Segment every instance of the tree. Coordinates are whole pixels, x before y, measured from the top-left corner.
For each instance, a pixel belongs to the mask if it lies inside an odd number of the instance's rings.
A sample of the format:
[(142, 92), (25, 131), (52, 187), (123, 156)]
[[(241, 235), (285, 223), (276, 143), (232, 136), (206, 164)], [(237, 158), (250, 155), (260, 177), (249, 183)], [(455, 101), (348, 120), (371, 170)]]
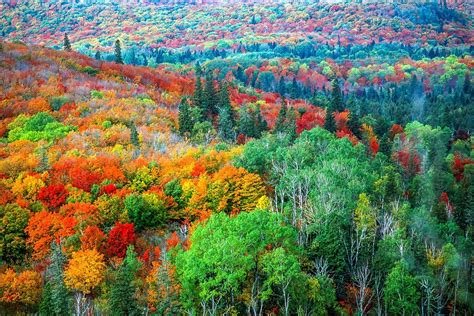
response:
[(268, 129), (268, 124), (266, 120), (263, 117), (261, 113), (261, 109), (260, 104), (257, 104), (257, 106), (255, 112), (255, 119), (256, 133), (256, 137), (261, 137), (262, 133), (266, 132)]
[(106, 245), (107, 245), (106, 254), (110, 257), (116, 256), (120, 258), (124, 258), (126, 254), (126, 251), (129, 245), (133, 245), (135, 242), (135, 234), (134, 225), (130, 223), (120, 224), (122, 223), (117, 223), (111, 230), (108, 237)]
[(59, 184), (57, 185), (52, 185), (45, 187), (41, 188), (38, 194), (38, 199), (47, 207), (52, 209), (56, 209), (60, 207), (64, 203), (65, 203), (68, 196), (68, 192), (63, 184)]
[(218, 128), (218, 133), (219, 137), (225, 141), (229, 142), (233, 142), (235, 139), (235, 129), (232, 111), (232, 109), (226, 108), (225, 109), (224, 107), (219, 109)]
[(214, 85), (214, 80), (212, 77), (210, 73), (209, 72), (206, 76), (204, 92), (203, 93), (203, 107), (205, 115), (206, 116), (210, 119), (218, 113), (218, 98)]
[(72, 50), (69, 38), (68, 37), (67, 33), (65, 33), (64, 36), (64, 50), (66, 51), (70, 51), (68, 52), (72, 51)]
[(22, 208), (15, 204), (0, 205), (0, 255), (1, 261), (8, 263), (19, 263), (23, 260), (27, 250), (25, 241), (27, 236), (25, 230), (28, 224), (30, 213), (28, 210)]
[(326, 113), (324, 127), (327, 130), (331, 132), (335, 132), (336, 130), (336, 123), (334, 118), (334, 114), (333, 110), (332, 105), (329, 105), (326, 109)]
[(343, 96), (337, 79), (333, 79), (331, 83), (332, 87), (331, 97), (331, 105), (333, 110), (336, 111), (340, 112), (344, 111)]
[[(294, 277), (273, 266), (276, 257), (284, 261), (278, 264), (291, 268), (288, 273), (300, 273), (294, 257), (298, 251), (295, 231), (290, 227), (282, 224), (284, 219), (279, 215), (263, 210), (258, 210), (248, 213), (244, 212), (234, 217), (229, 217), (223, 213), (212, 215), (208, 221), (198, 226), (191, 236), (191, 247), (186, 251), (181, 251), (176, 258), (177, 274), (182, 286), (182, 294), (184, 307), (189, 310), (202, 308), (203, 313), (215, 314), (220, 311), (238, 306), (238, 302), (235, 298), (245, 294), (245, 303), (248, 313), (259, 314), (272, 293), (272, 289), (265, 286), (265, 282), (283, 286)], [(270, 282), (261, 263), (266, 261), (265, 269), (270, 273), (278, 270), (278, 276)], [(269, 255), (276, 249), (281, 249), (274, 255)], [(267, 260), (263, 259), (264, 254), (268, 254)], [(282, 256), (281, 251), (287, 254)]]
[(296, 122), (296, 117), (295, 110), (291, 107), (287, 113), (287, 114), (284, 126), (284, 131), (285, 133), (292, 141), (296, 139), (297, 135), (296, 130), (297, 129)]
[(121, 48), (121, 43), (119, 39), (118, 38), (115, 42), (115, 62), (119, 64), (124, 64), (122, 57)]
[(80, 250), (73, 253), (71, 258), (64, 273), (65, 276), (64, 281), (67, 288), (75, 292), (75, 315), (82, 315), (88, 311), (89, 311), (91, 303), (89, 297), (93, 290), (103, 281), (106, 268), (104, 261), (103, 255), (98, 252), (94, 249), (90, 250)]
[(45, 285), (40, 306), (40, 315), (65, 315), (70, 313), (70, 300), (68, 291), (64, 282), (64, 266), (68, 260), (62, 250), (62, 246), (54, 241), (51, 245), (51, 254), (49, 258), (50, 262), (45, 275)]
[(193, 104), (195, 109), (199, 109), (199, 114), (200, 114), (197, 121), (201, 122), (201, 121), (205, 119), (206, 115), (206, 110), (203, 98), (204, 98), (204, 94), (202, 86), (201, 76), (197, 74), (193, 98)]
[[(297, 279), (303, 277), (297, 257), (280, 247), (264, 255), (262, 259), (263, 271), (268, 275), (264, 285), (270, 292), (272, 288), (277, 287), (283, 300), (284, 315), (289, 315), (290, 311), (290, 303), (292, 291), (295, 290), (294, 286), (295, 286)], [(294, 292), (296, 294), (301, 291), (298, 290)]]
[(255, 137), (255, 123), (251, 115), (247, 106), (243, 106), (240, 108), (239, 115), (239, 133), (246, 136), (247, 137)]
[(97, 60), (101, 60), (101, 52), (100, 51), (96, 51), (94, 58)]
[(137, 230), (140, 231), (146, 228), (155, 228), (165, 224), (168, 218), (168, 214), (164, 203), (156, 194), (150, 193), (145, 193), (141, 195), (132, 194), (126, 197), (124, 204), (130, 219), (134, 224)]
[(141, 315), (138, 305), (137, 296), (138, 287), (135, 281), (136, 274), (140, 268), (141, 264), (137, 257), (133, 247), (131, 244), (127, 249), (126, 256), (115, 273), (115, 280), (111, 285), (109, 303), (111, 315)]
[(392, 269), (388, 275), (385, 284), (384, 293), (385, 291), (385, 298), (388, 308), (389, 313), (396, 315), (413, 315), (418, 313), (418, 302), (420, 298), (420, 295), (417, 288), (417, 282), (415, 278), (409, 274), (407, 263), (402, 260), (397, 263)]
[(287, 115), (287, 109), (286, 100), (283, 99), (282, 102), (278, 116), (275, 124), (274, 131), (276, 133), (280, 133), (284, 132), (285, 128), (285, 122)]
[(183, 98), (178, 108), (178, 116), (179, 132), (182, 136), (186, 137), (190, 137), (192, 132), (193, 126), (194, 124), (192, 115), (189, 104), (188, 99), (184, 98)]

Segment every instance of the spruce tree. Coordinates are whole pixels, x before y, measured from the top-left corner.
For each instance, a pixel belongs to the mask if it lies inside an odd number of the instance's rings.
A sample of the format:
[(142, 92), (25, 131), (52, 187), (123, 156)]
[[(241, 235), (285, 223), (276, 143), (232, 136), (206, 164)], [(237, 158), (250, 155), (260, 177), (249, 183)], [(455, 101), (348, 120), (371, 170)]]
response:
[(68, 37), (67, 33), (65, 33), (64, 36), (64, 50), (67, 51), (72, 51), (72, 50), (69, 38)]
[(194, 91), (193, 100), (194, 108), (199, 109), (200, 114), (198, 120), (200, 122), (204, 120), (206, 113), (203, 100), (203, 93), (201, 77), (199, 75), (196, 79), (195, 87)]
[(220, 138), (227, 142), (231, 142), (234, 141), (235, 137), (234, 126), (232, 115), (228, 108), (220, 108), (219, 110), (218, 127), (218, 134)]
[(205, 114), (210, 120), (213, 116), (217, 114), (217, 96), (214, 85), (214, 81), (209, 72), (206, 76), (205, 86), (204, 90), (203, 99), (204, 106), (203, 107), (205, 110)]
[(251, 115), (249, 112), (248, 108), (246, 106), (242, 106), (239, 113), (239, 133), (244, 135), (248, 137), (254, 137), (255, 135), (255, 125)]
[(344, 111), (344, 107), (342, 93), (338, 82), (337, 79), (333, 79), (332, 82), (332, 90), (331, 94), (332, 96), (331, 100), (332, 110), (340, 112)]
[(140, 143), (139, 142), (139, 135), (137, 130), (136, 127), (135, 123), (133, 121), (129, 123), (130, 135), (130, 141), (135, 147), (139, 147)]
[(101, 55), (100, 51), (97, 51), (95, 54), (95, 59), (97, 60), (101, 60)]
[(331, 132), (335, 132), (336, 130), (336, 125), (334, 117), (334, 113), (332, 107), (332, 105), (331, 105), (326, 108), (326, 114), (324, 128), (329, 131)]
[(353, 112), (350, 112), (349, 117), (348, 123), (348, 127), (354, 135), (360, 139), (361, 137), (361, 133), (360, 129), (361, 127), (358, 116)]
[(134, 282), (137, 272), (141, 265), (134, 250), (133, 246), (129, 246), (127, 250), (126, 256), (121, 264), (115, 274), (115, 282), (111, 285), (109, 302), (111, 315), (141, 315), (136, 295), (138, 289), (136, 284)]
[(258, 104), (255, 113), (255, 117), (256, 123), (255, 121), (256, 131), (256, 137), (261, 137), (262, 133), (263, 133), (268, 130), (268, 126), (267, 122), (263, 117), (261, 114), (261, 108)]
[(296, 118), (295, 111), (293, 107), (291, 107), (288, 111), (286, 116), (285, 127), (285, 133), (289, 138), (291, 141), (295, 140), (297, 136), (296, 128)]
[(283, 98), (282, 103), (277, 119), (277, 120), (275, 124), (274, 132), (277, 133), (284, 132), (286, 115), (287, 113), (287, 109), (286, 100), (284, 99)]
[(179, 106), (178, 111), (179, 111), (178, 115), (179, 131), (180, 135), (184, 136), (185, 137), (190, 137), (191, 135), (194, 123), (188, 99), (187, 98), (183, 98)]
[(285, 96), (286, 92), (286, 85), (285, 80), (283, 76), (280, 76), (279, 84), (278, 87), (278, 91), (281, 96)]
[(115, 42), (115, 62), (119, 64), (124, 64), (122, 57), (121, 48), (121, 44), (120, 40), (117, 39)]

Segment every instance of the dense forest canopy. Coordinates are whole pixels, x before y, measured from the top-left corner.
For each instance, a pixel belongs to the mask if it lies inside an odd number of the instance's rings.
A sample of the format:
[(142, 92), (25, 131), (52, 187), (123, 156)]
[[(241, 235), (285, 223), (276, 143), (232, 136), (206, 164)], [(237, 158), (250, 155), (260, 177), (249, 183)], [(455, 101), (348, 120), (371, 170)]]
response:
[(310, 1), (228, 1), (164, 3), (153, 1), (131, 3), (94, 1), (50, 2), (3, 1), (0, 5), (0, 286), (0, 314), (13, 315), (435, 315), (473, 315), (474, 201), (474, 104), (472, 7), (465, 1), (364, 2)]

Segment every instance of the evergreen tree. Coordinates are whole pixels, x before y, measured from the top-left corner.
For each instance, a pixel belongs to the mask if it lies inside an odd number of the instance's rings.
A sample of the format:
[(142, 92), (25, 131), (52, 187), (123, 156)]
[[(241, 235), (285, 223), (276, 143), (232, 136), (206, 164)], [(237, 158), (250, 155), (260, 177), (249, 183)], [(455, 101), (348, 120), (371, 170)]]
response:
[(140, 146), (139, 139), (139, 135), (137, 130), (136, 127), (135, 123), (133, 121), (129, 123), (130, 135), (130, 141), (135, 147), (139, 147)]
[(263, 117), (261, 114), (261, 108), (258, 104), (255, 113), (255, 117), (256, 123), (255, 121), (256, 131), (256, 137), (261, 137), (262, 133), (268, 130), (268, 126), (267, 122)]
[(214, 81), (209, 72), (206, 76), (205, 86), (204, 90), (203, 99), (205, 114), (208, 118), (212, 118), (215, 115), (217, 115), (217, 107), (218, 103), (217, 96), (214, 85)]
[(68, 37), (67, 33), (65, 33), (64, 36), (64, 50), (67, 51), (72, 51), (72, 49), (69, 38)]
[(95, 55), (95, 59), (97, 60), (101, 60), (101, 55), (100, 51), (96, 51)]
[(111, 315), (140, 315), (140, 312), (136, 295), (138, 288), (134, 281), (137, 272), (141, 265), (134, 250), (133, 246), (129, 246), (127, 250), (126, 256), (121, 264), (115, 274), (115, 280), (111, 286), (109, 303)]
[(199, 109), (200, 114), (198, 120), (199, 122), (203, 121), (206, 114), (206, 113), (203, 100), (203, 93), (201, 77), (199, 75), (196, 79), (195, 87), (194, 91), (193, 100), (194, 107), (195, 109)]
[(295, 111), (293, 107), (291, 107), (287, 113), (286, 117), (285, 126), (285, 134), (288, 135), (289, 139), (293, 141), (294, 140), (295, 140), (297, 136), (296, 127), (296, 118)]
[(119, 64), (124, 64), (122, 57), (121, 49), (121, 45), (120, 40), (117, 39), (115, 43), (115, 62)]
[(187, 98), (183, 98), (179, 106), (178, 111), (179, 111), (178, 115), (179, 131), (180, 135), (184, 136), (185, 137), (190, 137), (193, 127), (194, 124), (192, 115), (188, 100)]
[(66, 315), (70, 314), (71, 306), (71, 302), (64, 281), (64, 266), (68, 260), (63, 252), (61, 245), (53, 241), (51, 248), (50, 263), (46, 271), (46, 277), (45, 275), (46, 283), (45, 288), (40, 305), (40, 315)]
[(292, 99), (296, 99), (300, 96), (299, 87), (296, 78), (293, 78), (290, 94)]
[(335, 122), (333, 109), (331, 104), (326, 109), (326, 114), (324, 128), (329, 131), (331, 132), (335, 132), (336, 130), (336, 124)]
[(344, 107), (342, 93), (338, 82), (337, 79), (333, 79), (332, 82), (332, 90), (331, 94), (332, 96), (331, 100), (332, 110), (340, 112), (344, 111)]
[(274, 132), (277, 133), (284, 132), (285, 126), (285, 121), (287, 114), (287, 109), (286, 100), (284, 99), (283, 98), (282, 103), (277, 119), (277, 120), (275, 124)]
[(234, 125), (232, 114), (229, 108), (223, 107), (219, 109), (218, 128), (218, 133), (219, 137), (225, 141), (230, 142), (234, 141), (235, 138)]
[(286, 92), (286, 85), (285, 80), (283, 76), (280, 76), (280, 78), (278, 88), (278, 92), (281, 96), (285, 96)]
[(361, 133), (360, 129), (361, 127), (358, 116), (355, 113), (351, 112), (350, 111), (348, 123), (348, 127), (354, 135), (360, 139), (361, 137)]
[(248, 137), (254, 137), (255, 135), (255, 126), (254, 121), (248, 110), (246, 106), (242, 106), (240, 110), (239, 117), (239, 133), (244, 135)]
[(235, 124), (234, 117), (229, 94), (229, 87), (227, 83), (223, 83), (225, 84), (222, 84), (219, 90), (218, 97), (218, 107), (222, 109), (227, 109), (231, 115), (231, 119), (233, 123), (234, 124)]

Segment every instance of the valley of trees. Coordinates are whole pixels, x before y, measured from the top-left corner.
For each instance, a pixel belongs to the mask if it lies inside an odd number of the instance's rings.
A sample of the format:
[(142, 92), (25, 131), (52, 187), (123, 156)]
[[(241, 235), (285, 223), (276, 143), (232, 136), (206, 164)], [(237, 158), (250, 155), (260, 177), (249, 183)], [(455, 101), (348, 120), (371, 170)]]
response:
[(128, 7), (122, 4), (68, 5), (57, 8), (52, 4), (0, 4), (6, 14), (2, 18), (0, 48), (0, 315), (464, 315), (474, 314), (474, 153), (473, 149), (474, 109), (472, 20), (465, 3), (366, 3), (314, 3), (171, 5), (146, 4)]

